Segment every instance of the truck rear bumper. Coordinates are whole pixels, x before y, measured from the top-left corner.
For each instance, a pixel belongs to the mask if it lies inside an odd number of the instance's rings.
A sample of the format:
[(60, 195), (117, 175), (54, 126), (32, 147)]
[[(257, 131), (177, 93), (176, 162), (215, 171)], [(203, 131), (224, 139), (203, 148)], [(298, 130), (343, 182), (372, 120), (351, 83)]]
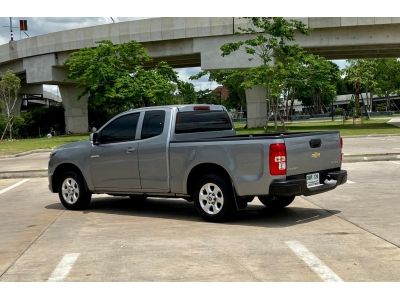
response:
[(347, 179), (347, 171), (343, 170), (340, 170), (327, 173), (324, 183), (319, 186), (308, 188), (307, 185), (306, 179), (293, 179), (282, 181), (276, 181), (271, 184), (269, 191), (269, 195), (281, 196), (285, 196), (312, 195), (324, 192), (331, 190), (335, 188), (339, 185), (346, 183)]

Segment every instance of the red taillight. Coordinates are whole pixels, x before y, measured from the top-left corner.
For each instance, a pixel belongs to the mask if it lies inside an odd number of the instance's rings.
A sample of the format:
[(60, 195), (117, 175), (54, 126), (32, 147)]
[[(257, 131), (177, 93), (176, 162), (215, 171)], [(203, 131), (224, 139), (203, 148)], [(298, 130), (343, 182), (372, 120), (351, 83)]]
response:
[(271, 144), (269, 150), (269, 162), (270, 174), (273, 175), (286, 175), (286, 168), (287, 170), (286, 161), (286, 147), (284, 143), (277, 143), (275, 144)]

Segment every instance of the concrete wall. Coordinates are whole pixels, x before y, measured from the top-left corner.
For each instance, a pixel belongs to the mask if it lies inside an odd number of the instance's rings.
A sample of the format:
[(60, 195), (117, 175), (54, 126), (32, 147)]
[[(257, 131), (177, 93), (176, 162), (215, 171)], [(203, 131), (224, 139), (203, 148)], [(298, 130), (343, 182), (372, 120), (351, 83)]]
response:
[(266, 89), (260, 86), (256, 86), (250, 89), (246, 89), (245, 94), (246, 94), (247, 114), (247, 127), (250, 128), (259, 127), (263, 127), (266, 125), (267, 115), (268, 114), (267, 109), (266, 93)]
[(83, 90), (75, 85), (65, 84), (59, 86), (60, 93), (63, 101), (63, 105), (65, 110), (65, 118), (66, 132), (74, 133), (87, 133), (89, 129), (88, 126), (88, 120), (87, 95), (80, 98), (78, 97), (82, 94)]

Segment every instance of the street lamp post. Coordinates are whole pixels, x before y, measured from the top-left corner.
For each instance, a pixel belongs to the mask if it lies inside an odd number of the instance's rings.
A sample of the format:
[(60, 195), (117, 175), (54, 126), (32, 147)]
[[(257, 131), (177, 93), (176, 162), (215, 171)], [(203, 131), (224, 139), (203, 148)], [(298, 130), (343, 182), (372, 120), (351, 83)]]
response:
[(12, 24), (12, 17), (9, 18), (10, 22), (10, 40), (13, 41), (14, 40), (13, 36), (13, 32), (12, 27), (13, 29)]

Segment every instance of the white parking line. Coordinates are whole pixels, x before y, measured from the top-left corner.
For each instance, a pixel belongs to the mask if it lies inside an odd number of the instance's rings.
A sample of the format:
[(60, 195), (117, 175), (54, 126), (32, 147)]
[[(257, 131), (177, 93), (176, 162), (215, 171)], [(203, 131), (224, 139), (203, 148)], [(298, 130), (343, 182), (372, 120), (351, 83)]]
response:
[(301, 259), (325, 282), (339, 282), (344, 281), (336, 274), (317, 257), (312, 253), (303, 245), (297, 241), (286, 241), (287, 246)]
[(31, 179), (24, 179), (8, 187), (1, 190), (0, 189), (0, 194), (2, 194), (16, 187), (17, 187), (22, 184), (30, 180)]
[(350, 180), (347, 180), (347, 183), (351, 184), (355, 184), (356, 183)]
[(48, 281), (52, 282), (63, 281), (63, 280), (69, 273), (80, 254), (81, 253), (67, 253), (69, 254), (65, 254), (57, 266), (52, 273), (48, 280)]
[(393, 164), (397, 164), (400, 165), (400, 162), (392, 161)]

